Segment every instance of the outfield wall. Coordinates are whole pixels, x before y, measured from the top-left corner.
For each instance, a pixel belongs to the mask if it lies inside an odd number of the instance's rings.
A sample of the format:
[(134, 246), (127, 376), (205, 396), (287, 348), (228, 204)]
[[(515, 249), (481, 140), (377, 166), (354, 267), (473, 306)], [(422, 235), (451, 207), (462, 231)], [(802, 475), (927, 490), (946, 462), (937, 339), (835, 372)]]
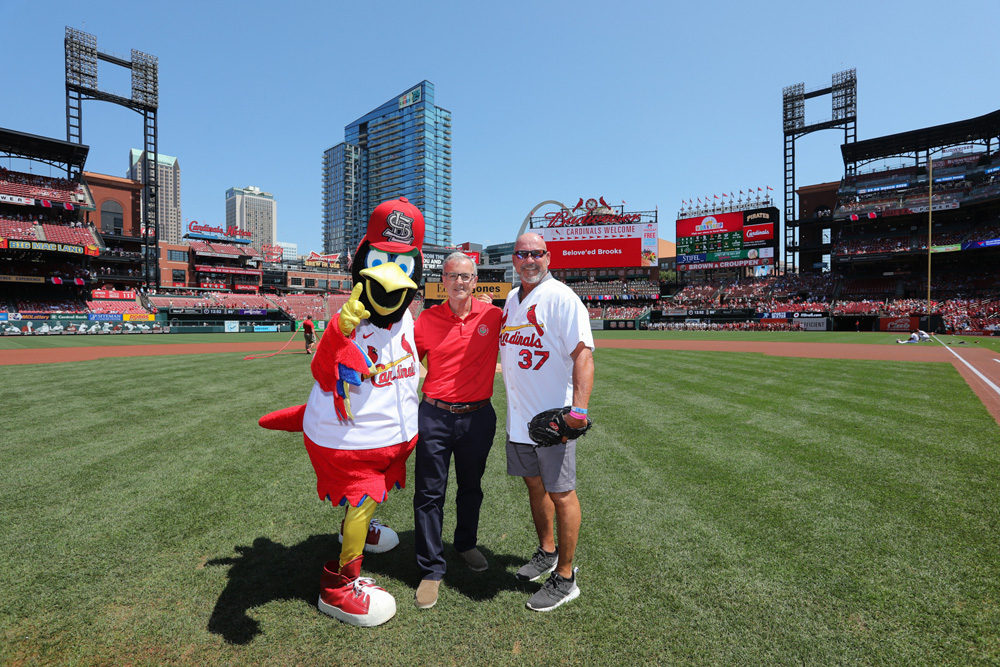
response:
[[(248, 315), (242, 311), (228, 310), (226, 311), (176, 314), (172, 318), (169, 313), (150, 314), (112, 313), (74, 313), (60, 314), (29, 312), (0, 313), (0, 336), (36, 335), (115, 334), (216, 333), (293, 332), (296, 322), (282, 315), (277, 311)], [(325, 323), (317, 321), (317, 330), (322, 330)]]

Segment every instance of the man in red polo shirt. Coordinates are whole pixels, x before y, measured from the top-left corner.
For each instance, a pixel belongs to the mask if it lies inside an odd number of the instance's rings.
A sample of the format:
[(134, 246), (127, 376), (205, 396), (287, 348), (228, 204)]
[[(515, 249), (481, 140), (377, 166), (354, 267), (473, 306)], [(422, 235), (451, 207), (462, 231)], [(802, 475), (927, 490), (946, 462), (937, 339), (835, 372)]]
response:
[(415, 323), (415, 341), (419, 360), (426, 356), (427, 375), (423, 385), (424, 398), (419, 407), (419, 436), (415, 451), (415, 488), (414, 499), (416, 560), (423, 576), (414, 598), (417, 608), (430, 608), (436, 603), (440, 584), (446, 569), (442, 537), (442, 517), (451, 456), (454, 455), (458, 488), (456, 497), (457, 513), (454, 547), (471, 569), (478, 571), (486, 570), (489, 564), (477, 547), (478, 522), (483, 496), (481, 481), (496, 429), (496, 415), (491, 403), (498, 354), (501, 310), (472, 296), (477, 280), (475, 263), (467, 255), (457, 252), (447, 256), (442, 268), (443, 284), (449, 300), (422, 312)]

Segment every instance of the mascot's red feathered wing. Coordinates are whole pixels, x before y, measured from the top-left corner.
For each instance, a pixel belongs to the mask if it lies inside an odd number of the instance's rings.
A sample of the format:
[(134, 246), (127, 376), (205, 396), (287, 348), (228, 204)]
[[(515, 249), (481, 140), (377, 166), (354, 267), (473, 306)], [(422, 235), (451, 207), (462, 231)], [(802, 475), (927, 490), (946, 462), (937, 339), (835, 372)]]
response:
[(343, 544), (339, 560), (327, 561), (321, 576), (320, 610), (345, 622), (361, 626), (376, 626), (389, 620), (396, 611), (395, 599), (371, 579), (359, 576), (364, 552), (384, 553), (398, 544), (398, 535), (372, 518), (377, 505), (386, 499), (389, 489), (405, 486), (405, 464), (417, 440), (419, 362), (413, 353), (413, 320), (408, 310), (421, 280), (424, 221), (421, 212), (404, 198), (381, 203), (370, 216), (366, 235), (357, 250), (352, 267), (353, 288), (351, 297), (327, 328), (310, 366), (315, 383), (306, 405), (295, 406), (263, 416), (259, 422), (264, 428), (304, 432), (305, 445), (316, 473), (318, 497), (348, 508), (340, 531)]

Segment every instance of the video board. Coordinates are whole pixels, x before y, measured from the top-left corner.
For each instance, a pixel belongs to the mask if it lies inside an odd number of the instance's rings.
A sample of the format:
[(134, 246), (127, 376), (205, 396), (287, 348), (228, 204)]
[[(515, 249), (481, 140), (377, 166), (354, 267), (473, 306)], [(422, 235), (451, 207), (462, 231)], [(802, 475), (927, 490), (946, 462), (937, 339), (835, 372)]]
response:
[(658, 225), (653, 221), (630, 224), (595, 225), (570, 227), (548, 227), (535, 230), (545, 241), (551, 257), (550, 269), (638, 267), (656, 266), (658, 259)]
[(776, 263), (779, 219), (778, 209), (774, 207), (733, 212), (676, 220), (677, 268), (682, 271), (769, 265)]

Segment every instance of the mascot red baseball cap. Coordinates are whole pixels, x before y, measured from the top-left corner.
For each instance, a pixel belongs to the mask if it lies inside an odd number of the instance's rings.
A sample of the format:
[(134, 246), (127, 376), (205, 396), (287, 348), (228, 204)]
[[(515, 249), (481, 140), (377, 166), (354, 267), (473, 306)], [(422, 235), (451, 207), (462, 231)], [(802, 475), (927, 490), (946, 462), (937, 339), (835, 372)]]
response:
[(425, 229), (424, 219), (420, 211), (405, 198), (401, 197), (398, 199), (386, 201), (376, 207), (369, 218), (366, 236), (362, 241), (368, 240), (370, 245), (379, 250), (392, 253), (403, 253), (422, 248)]

